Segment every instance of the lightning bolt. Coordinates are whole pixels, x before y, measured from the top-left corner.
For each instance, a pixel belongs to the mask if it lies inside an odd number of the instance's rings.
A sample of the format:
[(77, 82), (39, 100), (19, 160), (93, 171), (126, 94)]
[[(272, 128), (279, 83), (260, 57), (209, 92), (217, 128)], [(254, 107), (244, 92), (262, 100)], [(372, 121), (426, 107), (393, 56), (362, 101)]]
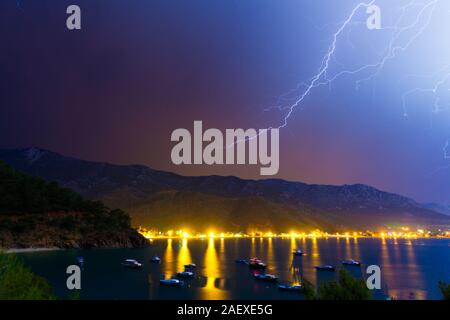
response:
[(450, 65), (446, 65), (441, 69), (431, 75), (425, 76), (415, 76), (424, 78), (437, 79), (433, 86), (427, 88), (417, 87), (405, 92), (402, 96), (402, 103), (404, 116), (407, 118), (408, 117), (407, 98), (411, 95), (418, 93), (428, 93), (432, 95), (432, 112), (436, 114), (447, 109), (441, 103), (442, 98), (440, 94), (442, 89), (447, 81), (450, 80), (450, 73), (448, 70)]
[[(446, 140), (445, 144), (442, 149), (443, 155), (443, 159), (446, 160), (450, 160), (450, 140)], [(429, 173), (429, 176), (436, 174), (442, 170), (445, 170), (450, 168), (450, 165), (444, 165), (446, 166), (441, 166), (437, 168)]]
[(282, 124), (278, 126), (278, 130), (279, 129), (286, 127), (288, 123), (288, 120), (294, 111), (304, 100), (310, 93), (313, 89), (324, 84), (319, 81), (323, 76), (327, 74), (330, 64), (332, 58), (336, 50), (338, 38), (339, 38), (341, 34), (351, 22), (358, 10), (364, 7), (366, 8), (370, 6), (376, 2), (373, 0), (367, 3), (360, 3), (355, 7), (353, 9), (350, 14), (347, 18), (333, 35), (332, 38), (332, 42), (327, 52), (323, 58), (318, 73), (311, 78), (310, 82), (306, 85), (306, 89), (300, 95), (295, 102), (286, 108), (288, 110), (286, 115), (284, 117)]
[[(295, 88), (279, 96), (275, 105), (269, 107), (264, 109), (265, 112), (275, 109), (284, 113), (281, 123), (275, 126), (271, 126), (252, 137), (236, 141), (227, 147), (232, 147), (235, 143), (244, 142), (256, 138), (262, 133), (273, 128), (281, 129), (287, 127), (291, 116), (297, 109), (301, 108), (306, 98), (311, 95), (314, 89), (324, 86), (329, 86), (340, 78), (346, 76), (358, 76), (369, 72), (369, 76), (361, 77), (355, 82), (357, 90), (365, 82), (369, 81), (377, 77), (385, 67), (388, 62), (394, 59), (402, 52), (406, 51), (423, 33), (429, 25), (437, 5), (441, 0), (432, 0), (424, 2), (409, 1), (408, 3), (400, 7), (400, 13), (394, 24), (390, 26), (383, 27), (382, 30), (391, 31), (390, 40), (377, 61), (359, 66), (355, 68), (342, 70), (332, 75), (330, 70), (334, 63), (337, 64), (335, 55), (338, 49), (339, 41), (343, 36), (345, 31), (351, 30), (355, 25), (365, 25), (367, 22), (355, 21), (355, 17), (361, 9), (366, 9), (375, 4), (378, 0), (372, 0), (365, 2), (361, 2), (354, 6), (345, 20), (337, 25), (337, 29), (331, 36), (331, 42), (326, 52), (321, 60), (320, 66), (316, 74), (311, 77), (309, 81), (298, 83)], [(445, 76), (433, 88), (427, 89), (415, 88), (403, 94), (402, 99), (404, 116), (407, 117), (406, 99), (408, 95), (418, 92), (429, 92), (436, 93), (449, 77)], [(404, 20), (408, 13), (414, 8), (419, 8), (412, 21), (405, 25)], [(414, 31), (404, 44), (399, 43), (402, 38), (406, 33)], [(434, 106), (434, 111), (439, 110), (439, 97), (435, 95)]]
[(450, 151), (448, 150), (450, 146), (450, 140), (447, 140), (445, 145), (443, 149), (444, 155), (444, 159), (446, 159), (446, 160), (450, 159)]
[[(332, 41), (321, 61), (320, 67), (315, 75), (307, 82), (298, 83), (295, 88), (281, 95), (274, 106), (264, 109), (266, 111), (276, 109), (284, 113), (281, 123), (274, 127), (280, 129), (287, 127), (290, 119), (295, 110), (301, 108), (306, 98), (311, 95), (314, 89), (323, 86), (329, 86), (340, 78), (347, 76), (356, 76), (360, 78), (355, 81), (355, 88), (359, 89), (362, 84), (376, 78), (391, 60), (396, 58), (410, 47), (424, 32), (429, 26), (438, 5), (443, 0), (432, 0), (419, 2), (411, 1), (399, 8), (399, 15), (391, 26), (383, 27), (382, 30), (390, 32), (390, 36), (386, 47), (377, 61), (349, 69), (344, 68), (332, 75), (330, 71), (333, 63), (337, 64), (335, 55), (338, 49), (339, 42), (345, 31), (351, 30), (354, 26), (364, 24), (364, 22), (354, 21), (356, 14), (361, 10), (375, 4), (377, 0), (358, 3), (343, 22), (339, 24), (337, 29), (331, 36)], [(442, 93), (449, 90), (448, 85), (450, 78), (450, 72), (447, 66), (437, 72), (438, 77), (429, 88), (416, 87), (407, 91), (401, 96), (404, 118), (408, 118), (407, 100), (409, 96), (419, 93), (427, 93), (432, 95), (431, 109), (432, 115), (450, 109), (450, 105), (443, 104)], [(450, 160), (450, 151), (449, 140), (447, 140), (443, 148), (444, 160)], [(412, 18), (405, 22), (412, 10), (416, 10)]]
[[(413, 22), (405, 26), (400, 26), (409, 8), (421, 6), (413, 0), (401, 8), (401, 14), (393, 26), (382, 28), (385, 30), (392, 30), (392, 35), (387, 47), (383, 55), (377, 62), (360, 66), (356, 68), (343, 70), (329, 77), (329, 70), (338, 45), (338, 40), (346, 29), (361, 23), (352, 21), (359, 10), (375, 4), (376, 0), (368, 2), (363, 2), (356, 5), (348, 16), (332, 36), (332, 41), (327, 51), (322, 60), (319, 70), (311, 79), (309, 83), (301, 83), (294, 89), (282, 95), (281, 98), (288, 96), (300, 88), (305, 88), (290, 105), (277, 104), (276, 106), (265, 109), (265, 111), (275, 108), (281, 111), (287, 111), (283, 118), (282, 123), (276, 128), (280, 129), (286, 127), (290, 118), (293, 113), (311, 93), (313, 89), (330, 84), (345, 75), (356, 75), (373, 70), (369, 76), (360, 79), (356, 81), (357, 89), (361, 84), (374, 78), (383, 70), (387, 62), (397, 57), (399, 53), (407, 50), (414, 41), (421, 35), (428, 26), (430, 22), (437, 4), (440, 0), (432, 0), (422, 5)], [(419, 26), (419, 30), (403, 45), (397, 44), (400, 38), (407, 32), (413, 30)], [(425, 20), (424, 24), (421, 20)]]
[[(331, 61), (337, 48), (338, 39), (346, 28), (351, 24), (354, 17), (361, 8), (366, 8), (374, 4), (377, 0), (373, 0), (369, 2), (362, 2), (355, 6), (349, 15), (344, 21), (333, 35), (332, 37), (332, 41), (327, 51), (322, 60), (319, 70), (314, 76), (312, 76), (309, 82), (303, 82), (298, 84), (295, 89), (291, 90), (280, 96), (278, 100), (283, 100), (292, 93), (297, 92), (300, 88), (304, 88), (303, 92), (297, 97), (294, 103), (287, 105), (278, 104), (265, 109), (265, 111), (276, 109), (283, 111), (287, 110), (287, 113), (284, 115), (282, 123), (275, 128), (280, 129), (285, 128), (288, 124), (288, 120), (295, 110), (314, 89), (325, 84), (327, 82), (320, 82), (321, 78), (327, 75)], [(248, 141), (258, 137), (262, 133), (274, 128), (274, 127), (272, 126), (268, 128), (260, 131), (257, 135), (245, 139), (237, 140), (226, 147), (232, 147), (237, 143)]]

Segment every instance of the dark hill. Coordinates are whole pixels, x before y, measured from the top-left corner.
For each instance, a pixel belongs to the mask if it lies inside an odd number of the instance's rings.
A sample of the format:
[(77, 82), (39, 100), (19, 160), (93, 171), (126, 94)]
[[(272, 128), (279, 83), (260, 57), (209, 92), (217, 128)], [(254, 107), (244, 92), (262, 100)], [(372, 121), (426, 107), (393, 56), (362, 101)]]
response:
[(257, 227), (285, 231), (294, 228), (317, 228), (339, 230), (350, 228), (367, 229), (376, 229), (381, 227), (405, 225), (416, 226), (435, 226), (450, 225), (450, 217), (426, 208), (409, 198), (395, 194), (386, 192), (362, 184), (337, 186), (325, 185), (313, 185), (276, 179), (258, 180), (247, 180), (234, 177), (213, 176), (187, 177), (161, 171), (138, 165), (123, 166), (97, 162), (91, 162), (63, 156), (46, 150), (32, 148), (22, 149), (0, 150), (0, 158), (19, 170), (39, 176), (73, 190), (88, 198), (101, 200), (109, 206), (127, 209), (133, 218), (133, 224), (148, 226), (169, 227), (189, 224), (191, 228), (202, 228), (209, 223), (227, 230), (246, 230)]
[(79, 195), (69, 189), (59, 187), (56, 182), (47, 182), (41, 178), (31, 176), (17, 171), (0, 160), (0, 247), (13, 248), (36, 247), (131, 247), (145, 245), (147, 241), (130, 226), (130, 216), (121, 210), (110, 210), (99, 201), (85, 200)]

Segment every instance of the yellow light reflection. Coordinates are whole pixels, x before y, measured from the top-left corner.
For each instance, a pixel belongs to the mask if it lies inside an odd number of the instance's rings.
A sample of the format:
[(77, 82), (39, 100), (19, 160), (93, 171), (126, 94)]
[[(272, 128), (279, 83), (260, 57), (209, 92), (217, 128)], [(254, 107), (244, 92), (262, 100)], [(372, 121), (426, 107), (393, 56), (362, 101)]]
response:
[(215, 247), (215, 239), (211, 237), (208, 242), (208, 245), (205, 254), (205, 258), (204, 263), (205, 267), (206, 285), (201, 290), (201, 295), (203, 299), (216, 300), (226, 299), (228, 294), (226, 291), (216, 287), (216, 283), (220, 282), (220, 266), (220, 262)]
[(174, 257), (172, 243), (172, 239), (168, 238), (170, 239), (167, 239), (167, 244), (164, 256), (164, 261), (165, 267), (166, 277), (171, 277), (174, 272)]
[(192, 260), (189, 248), (188, 247), (188, 240), (185, 238), (182, 240), (180, 249), (178, 253), (177, 264), (177, 271), (183, 271), (184, 269), (184, 265), (192, 263)]
[(270, 267), (271, 271), (276, 272), (277, 270), (276, 258), (275, 260), (274, 257), (273, 244), (273, 240), (271, 237), (267, 239), (268, 243), (267, 252), (267, 258), (266, 258)]
[(251, 239), (251, 257), (254, 257), (256, 254), (256, 246), (255, 239), (253, 236)]

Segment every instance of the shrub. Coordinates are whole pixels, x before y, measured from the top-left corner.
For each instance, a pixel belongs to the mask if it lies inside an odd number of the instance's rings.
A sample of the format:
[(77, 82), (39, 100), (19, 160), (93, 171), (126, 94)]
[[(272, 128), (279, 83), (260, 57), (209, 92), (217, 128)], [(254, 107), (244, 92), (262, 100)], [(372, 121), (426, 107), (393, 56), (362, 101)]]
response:
[(368, 300), (372, 298), (370, 291), (367, 287), (364, 280), (355, 278), (347, 271), (344, 269), (339, 270), (339, 277), (338, 281), (333, 281), (322, 283), (316, 293), (311, 283), (305, 280), (303, 285), (303, 289), (306, 299), (313, 300)]
[(441, 292), (443, 296), (444, 300), (450, 300), (450, 284), (448, 284), (442, 281), (439, 281), (438, 285)]
[(12, 254), (0, 253), (0, 300), (51, 300), (55, 299), (50, 286), (45, 279), (36, 275), (30, 271), (16, 255)]

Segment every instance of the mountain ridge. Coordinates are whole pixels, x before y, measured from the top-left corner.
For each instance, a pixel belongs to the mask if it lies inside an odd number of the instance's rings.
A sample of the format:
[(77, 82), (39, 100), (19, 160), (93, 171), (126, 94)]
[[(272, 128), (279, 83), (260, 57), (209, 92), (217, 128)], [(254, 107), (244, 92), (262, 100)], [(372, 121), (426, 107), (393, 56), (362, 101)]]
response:
[[(104, 201), (107, 205), (128, 210), (133, 218), (133, 223), (152, 225), (152, 220), (156, 220), (166, 215), (172, 215), (173, 220), (183, 223), (186, 217), (192, 216), (210, 200), (218, 206), (215, 211), (219, 220), (223, 220), (227, 228), (235, 228), (235, 221), (226, 222), (225, 217), (235, 210), (247, 217), (247, 222), (237, 228), (248, 229), (252, 219), (243, 211), (249, 211), (248, 199), (262, 199), (266, 206), (261, 205), (259, 211), (253, 213), (253, 220), (261, 220), (260, 224), (276, 229), (286, 228), (292, 225), (277, 220), (277, 215), (289, 221), (309, 221), (312, 226), (317, 227), (321, 225), (334, 226), (337, 230), (349, 227), (370, 228), (403, 224), (430, 225), (450, 225), (450, 217), (446, 216), (424, 207), (412, 199), (397, 194), (386, 192), (364, 184), (328, 185), (310, 184), (279, 179), (252, 180), (231, 176), (184, 176), (169, 172), (156, 170), (142, 165), (117, 165), (108, 163), (87, 161), (65, 156), (39, 148), (25, 148), (21, 149), (0, 149), (0, 158), (17, 169), (57, 182), (63, 186), (73, 190), (88, 198)], [(173, 204), (160, 195), (169, 191), (179, 196)], [(299, 222), (299, 227), (306, 225)]]

